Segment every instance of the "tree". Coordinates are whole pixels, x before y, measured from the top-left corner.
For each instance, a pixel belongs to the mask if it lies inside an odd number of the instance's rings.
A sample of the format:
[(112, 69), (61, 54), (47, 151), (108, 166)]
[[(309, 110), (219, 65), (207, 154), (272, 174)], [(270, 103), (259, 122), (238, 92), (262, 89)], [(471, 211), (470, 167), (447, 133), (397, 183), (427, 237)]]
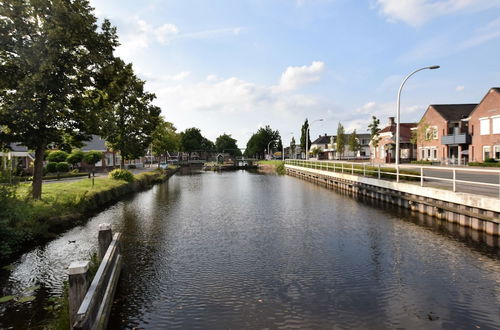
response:
[(372, 121), (368, 126), (368, 130), (370, 134), (371, 143), (375, 150), (375, 153), (378, 147), (379, 141), (380, 140), (379, 135), (380, 127), (379, 129), (380, 122), (381, 121), (374, 116), (372, 116)]
[(101, 71), (97, 81), (100, 93), (96, 94), (95, 102), (96, 106), (105, 109), (100, 119), (100, 127), (101, 135), (107, 142), (110, 148), (120, 151), (121, 159), (121, 168), (126, 160), (135, 159), (144, 155), (152, 140), (153, 133), (160, 120), (161, 109), (151, 103), (157, 96), (144, 90), (144, 82), (135, 75), (131, 64), (126, 65), (121, 59), (116, 58)]
[[(93, 151), (89, 151), (84, 154), (83, 159), (87, 164), (92, 165), (92, 186), (94, 186), (95, 166), (95, 164), (101, 160), (102, 160), (103, 154), (103, 152), (91, 150)], [(90, 172), (89, 175), (90, 177)]]
[(54, 150), (49, 153), (47, 157), (46, 157), (49, 162), (62, 162), (66, 161), (67, 157), (68, 157), (68, 153), (64, 151), (60, 150)]
[(241, 152), (237, 145), (237, 140), (233, 138), (229, 135), (224, 133), (218, 137), (217, 138), (215, 144), (215, 150), (218, 152), (226, 152), (232, 155), (233, 156), (241, 156)]
[(210, 140), (204, 137), (203, 137), (201, 145), (201, 150), (204, 151), (208, 152), (215, 151), (215, 144)]
[(303, 149), (306, 153), (307, 152), (306, 147), (306, 131), (307, 133), (307, 144), (310, 148), (311, 144), (309, 129), (308, 131), (309, 125), (307, 117), (306, 119), (303, 125), (302, 126), (301, 131), (300, 146), (302, 151)]
[(76, 164), (81, 162), (83, 160), (84, 154), (81, 150), (75, 150), (66, 158), (66, 162), (67, 162), (73, 166), (76, 166)]
[(181, 133), (180, 141), (181, 149), (182, 151), (190, 153), (196, 151), (198, 151), (202, 149), (203, 137), (201, 133), (200, 129), (193, 127), (194, 128), (189, 128), (185, 130), (185, 131)]
[(292, 137), (292, 139), (290, 143), (290, 157), (293, 157), (295, 154), (296, 147), (296, 143), (294, 137)]
[(345, 131), (343, 125), (339, 122), (337, 131), (336, 148), (336, 149), (339, 154), (339, 158), (342, 159), (345, 150), (346, 142)]
[(321, 148), (315, 146), (315, 147), (311, 149), (311, 153), (314, 157), (318, 157), (316, 156), (321, 152)]
[[(160, 121), (154, 131), (152, 135), (152, 151), (154, 155), (159, 157), (164, 156), (170, 151), (178, 151), (180, 146), (180, 137), (176, 130), (175, 126), (171, 123), (164, 120), (163, 117), (160, 117)], [(160, 161), (157, 165), (160, 166)]]
[(265, 153), (267, 153), (268, 145), (271, 150), (276, 149), (281, 150), (282, 148), (281, 138), (278, 130), (274, 131), (268, 125), (263, 128), (259, 128), (257, 132), (252, 135), (247, 144), (245, 151), (245, 156), (250, 157), (264, 158)]
[(43, 155), (48, 144), (61, 141), (64, 133), (72, 136), (85, 135), (91, 123), (96, 121), (95, 108), (89, 107), (87, 102), (89, 91), (93, 89), (95, 75), (110, 56), (118, 44), (115, 30), (106, 19), (98, 32), (97, 20), (87, 0), (5, 0), (0, 3), (1, 29), (0, 38), (1, 49), (0, 54), (0, 113), (1, 140), (19, 142), (35, 151), (34, 175), (32, 187), (32, 198), (39, 199), (42, 193)]
[(349, 150), (355, 153), (358, 151), (359, 151), (360, 147), (359, 140), (355, 129), (349, 136), (348, 140)]

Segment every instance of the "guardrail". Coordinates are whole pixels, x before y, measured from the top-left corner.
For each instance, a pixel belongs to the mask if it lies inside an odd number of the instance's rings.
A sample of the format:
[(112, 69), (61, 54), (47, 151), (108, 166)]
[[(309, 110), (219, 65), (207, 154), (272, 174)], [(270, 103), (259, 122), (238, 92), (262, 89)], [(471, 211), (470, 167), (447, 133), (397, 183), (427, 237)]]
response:
[[(457, 184), (471, 185), (477, 187), (483, 187), (484, 192), (477, 189), (476, 194), (492, 195), (500, 198), (500, 170), (476, 168), (466, 168), (444, 167), (413, 165), (393, 166), (377, 164), (363, 163), (344, 162), (301, 160), (291, 160), (285, 160), (285, 164), (328, 171), (368, 177), (374, 177), (378, 179), (390, 179), (400, 183), (400, 180), (413, 181), (419, 181), (422, 188), (426, 182), (428, 186), (432, 186), (431, 181), (432, 183), (441, 182), (451, 184), (452, 191), (457, 193)], [(457, 178), (458, 175), (465, 176), (484, 176), (483, 181), (473, 180), (469, 180)], [(435, 175), (425, 175), (426, 170), (435, 172)], [(493, 182), (482, 182), (489, 180)], [(435, 176), (441, 174), (444, 176)]]
[(113, 235), (109, 224), (101, 224), (99, 227), (99, 236), (98, 255), (101, 260), (99, 267), (90, 285), (88, 279), (89, 261), (77, 262), (73, 262), (69, 268), (69, 308), (71, 329), (80, 330), (106, 329), (112, 305), (112, 303), (122, 265), (122, 257), (120, 253), (120, 242), (121, 234), (117, 233)]

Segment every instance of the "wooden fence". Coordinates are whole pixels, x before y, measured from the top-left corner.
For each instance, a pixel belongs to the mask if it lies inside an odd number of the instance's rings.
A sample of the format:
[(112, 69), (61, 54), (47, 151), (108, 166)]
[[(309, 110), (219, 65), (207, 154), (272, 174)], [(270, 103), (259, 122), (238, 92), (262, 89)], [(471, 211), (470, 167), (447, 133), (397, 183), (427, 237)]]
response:
[(69, 302), (71, 329), (80, 330), (106, 329), (107, 327), (113, 299), (116, 289), (122, 266), (122, 257), (120, 253), (120, 240), (121, 234), (117, 233), (113, 235), (109, 224), (101, 224), (99, 227), (99, 248), (98, 255), (101, 261), (98, 269), (90, 285), (88, 275), (89, 265), (88, 261), (72, 263), (69, 268)]

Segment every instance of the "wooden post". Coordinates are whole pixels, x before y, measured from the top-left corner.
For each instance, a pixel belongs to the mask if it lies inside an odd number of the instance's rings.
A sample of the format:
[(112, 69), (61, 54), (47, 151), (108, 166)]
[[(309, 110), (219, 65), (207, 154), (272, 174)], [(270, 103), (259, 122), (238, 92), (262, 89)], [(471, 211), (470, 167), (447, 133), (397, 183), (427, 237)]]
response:
[(99, 223), (98, 244), (98, 254), (99, 260), (102, 260), (108, 248), (108, 247), (112, 240), (112, 233), (110, 224), (104, 223), (100, 224)]
[(88, 276), (89, 261), (77, 261), (70, 264), (68, 272), (69, 287), (68, 294), (69, 303), (69, 307), (70, 329), (72, 329), (75, 322), (76, 315), (81, 304), (87, 292), (87, 290), (90, 284)]

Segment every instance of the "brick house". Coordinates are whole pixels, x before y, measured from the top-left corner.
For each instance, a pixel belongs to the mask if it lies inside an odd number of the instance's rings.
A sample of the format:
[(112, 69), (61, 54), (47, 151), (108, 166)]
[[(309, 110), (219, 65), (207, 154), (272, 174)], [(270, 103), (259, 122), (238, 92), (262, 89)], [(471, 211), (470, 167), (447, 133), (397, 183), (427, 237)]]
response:
[[(392, 163), (395, 161), (396, 129), (396, 124), (393, 117), (389, 117), (389, 121), (388, 125), (379, 131), (379, 139), (377, 148), (373, 148), (373, 141), (370, 141), (371, 151), (371, 160), (375, 163)], [(415, 145), (411, 143), (412, 129), (418, 125), (414, 123), (400, 123), (400, 162), (402, 163), (409, 162), (416, 159), (416, 152)]]
[(333, 150), (333, 144), (335, 137), (336, 136), (330, 136), (325, 133), (324, 135), (320, 135), (318, 138), (311, 142), (311, 145), (309, 149), (310, 153), (313, 149), (318, 148), (320, 151), (317, 156), (317, 159), (323, 160), (332, 159), (330, 155)]
[(469, 133), (472, 137), (472, 143), (469, 152), (469, 160), (471, 161), (482, 162), (489, 158), (500, 160), (500, 87), (491, 88), (474, 110), (473, 110), (468, 119), (468, 125)]
[(460, 164), (467, 161), (468, 151), (471, 138), (468, 132), (468, 124), (466, 119), (478, 104), (445, 104), (443, 105), (430, 105), (427, 109), (419, 123), (413, 130), (416, 135), (417, 149), (417, 160), (424, 160), (433, 161), (447, 164)]

